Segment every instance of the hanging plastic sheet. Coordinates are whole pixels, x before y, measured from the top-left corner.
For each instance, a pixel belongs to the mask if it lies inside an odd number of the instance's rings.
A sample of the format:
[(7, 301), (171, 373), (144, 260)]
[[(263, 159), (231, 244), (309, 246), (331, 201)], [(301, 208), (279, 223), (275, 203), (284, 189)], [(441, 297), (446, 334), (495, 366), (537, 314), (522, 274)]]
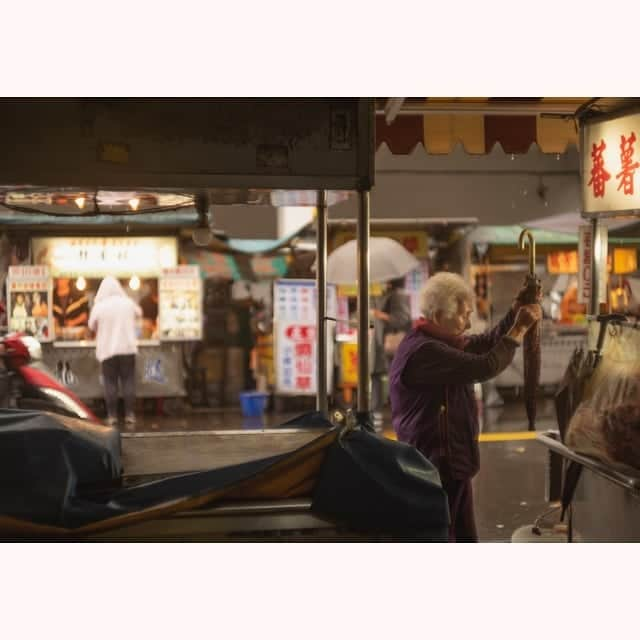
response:
[(566, 436), (566, 444), (576, 452), (593, 457), (613, 465), (640, 468), (640, 331), (637, 326), (621, 323), (608, 325), (600, 359), (585, 384), (582, 401), (571, 418)]

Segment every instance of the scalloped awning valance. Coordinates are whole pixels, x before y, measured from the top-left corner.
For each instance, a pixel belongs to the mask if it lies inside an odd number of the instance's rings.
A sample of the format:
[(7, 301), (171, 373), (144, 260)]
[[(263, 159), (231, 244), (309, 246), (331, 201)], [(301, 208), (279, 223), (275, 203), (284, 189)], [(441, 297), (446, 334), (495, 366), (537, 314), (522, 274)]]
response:
[(495, 144), (500, 144), (505, 153), (516, 154), (527, 153), (531, 145), (536, 144), (544, 153), (564, 153), (569, 146), (578, 146), (578, 127), (572, 115), (590, 98), (424, 98), (420, 99), (405, 99), (401, 109), (391, 124), (387, 124), (385, 116), (379, 113), (376, 117), (376, 149), (385, 143), (394, 154), (408, 154), (420, 143), (429, 154), (448, 154), (460, 143), (467, 153), (482, 155), (490, 152)]

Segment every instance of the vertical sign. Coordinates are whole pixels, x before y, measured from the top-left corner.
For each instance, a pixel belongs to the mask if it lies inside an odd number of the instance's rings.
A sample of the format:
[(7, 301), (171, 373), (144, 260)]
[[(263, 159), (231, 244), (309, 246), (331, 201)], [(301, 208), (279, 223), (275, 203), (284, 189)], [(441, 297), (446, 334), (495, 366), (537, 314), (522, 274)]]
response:
[(640, 114), (636, 113), (603, 121), (587, 123), (583, 126), (584, 142), (581, 149), (582, 159), (582, 186), (583, 206), (584, 212), (608, 212), (634, 210), (640, 208), (640, 123)]
[[(600, 242), (596, 243), (591, 225), (580, 225), (579, 231), (578, 290), (578, 304), (589, 304), (592, 296), (594, 278), (599, 278), (599, 303), (606, 302), (607, 270), (607, 248), (608, 236), (606, 227), (601, 228), (599, 236)], [(602, 268), (598, 274), (592, 273), (592, 263), (594, 252), (599, 254), (600, 263)]]
[(421, 260), (419, 268), (412, 271), (405, 277), (405, 292), (409, 297), (411, 313), (412, 320), (419, 319), (422, 314), (420, 307), (420, 291), (428, 279), (428, 267), (426, 261)]
[(161, 339), (171, 341), (202, 340), (202, 285), (199, 267), (188, 265), (162, 269), (159, 281), (159, 334)]
[[(317, 301), (316, 281), (310, 280), (281, 279), (274, 282), (274, 324), (275, 346), (276, 388), (278, 393), (293, 395), (314, 395), (317, 390), (317, 323), (316, 319)], [(328, 389), (332, 389), (333, 357), (333, 323), (327, 322)], [(335, 287), (327, 287), (327, 315), (335, 317), (337, 303)]]
[(9, 266), (7, 282), (7, 300), (8, 304), (7, 313), (9, 331), (29, 333), (34, 336), (40, 341), (51, 341), (53, 337), (51, 280), (48, 267), (44, 266)]

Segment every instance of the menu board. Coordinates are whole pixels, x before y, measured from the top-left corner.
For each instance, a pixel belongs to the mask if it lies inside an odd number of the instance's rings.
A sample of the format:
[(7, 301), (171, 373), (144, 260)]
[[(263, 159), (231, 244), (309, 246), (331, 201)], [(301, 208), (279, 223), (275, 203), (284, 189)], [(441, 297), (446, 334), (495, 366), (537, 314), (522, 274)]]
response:
[(36, 337), (39, 341), (49, 341), (53, 339), (52, 322), (51, 287), (51, 281), (48, 268), (43, 266), (9, 266), (7, 282), (8, 322), (9, 331), (29, 333)]
[(196, 341), (202, 339), (202, 283), (198, 266), (189, 265), (163, 269), (159, 281), (159, 335), (161, 340), (176, 341)]
[[(274, 316), (276, 389), (278, 393), (294, 395), (314, 395), (317, 391), (317, 293), (315, 280), (302, 280), (284, 279), (274, 282)], [(327, 331), (327, 378), (328, 390), (332, 388), (333, 374), (333, 333), (335, 329), (333, 322), (328, 321), (326, 325)], [(327, 315), (335, 318), (337, 307), (336, 286), (330, 285), (327, 289)]]
[(35, 264), (49, 266), (52, 277), (77, 277), (81, 275), (86, 277), (101, 278), (107, 275), (122, 278), (136, 275), (141, 278), (157, 277), (161, 269), (175, 267), (177, 263), (177, 239), (173, 237), (141, 237), (133, 236), (111, 237), (60, 237), (32, 238), (33, 260)]

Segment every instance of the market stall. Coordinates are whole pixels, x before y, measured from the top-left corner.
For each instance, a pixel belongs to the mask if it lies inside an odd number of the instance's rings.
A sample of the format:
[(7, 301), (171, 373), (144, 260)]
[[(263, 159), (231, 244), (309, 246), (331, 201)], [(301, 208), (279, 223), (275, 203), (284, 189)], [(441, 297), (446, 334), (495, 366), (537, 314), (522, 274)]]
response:
[[(562, 378), (566, 364), (574, 349), (585, 344), (587, 330), (584, 321), (585, 307), (576, 309), (577, 313), (570, 317), (562, 314), (563, 300), (570, 294), (572, 280), (577, 277), (577, 234), (537, 230), (532, 230), (536, 243), (537, 266), (536, 273), (541, 280), (545, 297), (543, 301), (544, 317), (541, 334), (542, 365), (539, 384), (550, 389), (558, 384)], [(513, 292), (521, 286), (527, 271), (526, 255), (516, 247), (523, 227), (514, 226), (481, 226), (470, 232), (471, 256), (470, 278), (475, 290), (477, 303), (476, 314), (483, 326), (493, 326), (508, 310), (512, 302)], [(512, 363), (492, 381), (496, 387), (503, 389), (520, 389), (524, 383), (524, 367), (522, 350), (518, 350)]]
[[(627, 315), (607, 315), (613, 308), (629, 311), (625, 304), (613, 299), (607, 292), (607, 228), (601, 223), (604, 219), (637, 217), (640, 209), (640, 195), (634, 183), (638, 163), (634, 161), (636, 134), (640, 129), (640, 111), (635, 109), (607, 114), (587, 113), (581, 118), (582, 178), (583, 216), (587, 222), (580, 230), (578, 279), (579, 285), (578, 300), (587, 302), (589, 315), (588, 353), (573, 355), (557, 400), (559, 433), (541, 434), (538, 440), (549, 449), (563, 473), (562, 500), (569, 519), (569, 539), (589, 541), (627, 541), (640, 539), (640, 495), (638, 491), (640, 472), (640, 458), (638, 445), (640, 410), (640, 373), (638, 369), (640, 342), (637, 319)], [(618, 260), (619, 271), (633, 272), (637, 267), (632, 257)]]
[(94, 356), (95, 342), (87, 323), (95, 294), (102, 278), (109, 274), (119, 279), (126, 291), (142, 308), (142, 316), (137, 325), (139, 355), (136, 369), (138, 398), (184, 396), (184, 376), (181, 343), (201, 340), (202, 304), (201, 280), (198, 268), (178, 265), (178, 247), (176, 238), (168, 236), (129, 236), (120, 237), (34, 236), (31, 241), (32, 266), (10, 267), (8, 276), (10, 330), (30, 330), (42, 343), (44, 361), (61, 382), (83, 399), (101, 398), (103, 394), (99, 364)]
[[(548, 220), (542, 219), (530, 223), (539, 225), (531, 230), (536, 240), (537, 264), (536, 272), (542, 282), (544, 295), (543, 304), (544, 316), (541, 335), (542, 363), (540, 384), (552, 391), (561, 381), (568, 361), (575, 349), (586, 346), (587, 330), (587, 306), (585, 300), (578, 297), (579, 245), (582, 236), (577, 231), (579, 216), (572, 233), (566, 225), (559, 230), (554, 230), (554, 217)], [(518, 225), (508, 226), (480, 226), (471, 232), (469, 239), (472, 246), (470, 275), (477, 297), (477, 317), (488, 326), (496, 323), (506, 312), (511, 304), (512, 292), (522, 284), (527, 267), (525, 254), (517, 249), (517, 238), (523, 228)], [(608, 234), (608, 276), (611, 308), (616, 311), (630, 310), (635, 302), (630, 292), (629, 275), (636, 271), (638, 238), (618, 233)], [(505, 389), (519, 389), (523, 383), (523, 369), (522, 352), (518, 350), (513, 361), (495, 380), (496, 386)]]
[[(325, 414), (328, 408), (326, 383), (327, 351), (324, 328), (326, 324), (326, 229), (329, 206), (357, 192), (361, 279), (359, 297), (361, 315), (368, 312), (368, 263), (369, 195), (374, 173), (374, 105), (372, 99), (295, 99), (111, 100), (70, 98), (62, 100), (26, 100), (0, 103), (0, 115), (7, 128), (6, 144), (16, 148), (11, 161), (0, 160), (0, 199), (9, 210), (61, 219), (74, 213), (90, 223), (97, 216), (125, 214), (133, 220), (138, 212), (153, 212), (167, 200), (194, 205), (203, 221), (203, 236), (209, 232), (206, 220), (211, 207), (238, 204), (317, 207), (318, 261), (317, 280), (318, 371), (317, 408)], [(367, 391), (364, 386), (358, 398), (362, 412), (368, 410)], [(369, 370), (365, 354), (360, 354), (360, 369)], [(362, 315), (362, 331), (366, 332), (367, 318)], [(149, 190), (157, 195), (147, 199)]]

